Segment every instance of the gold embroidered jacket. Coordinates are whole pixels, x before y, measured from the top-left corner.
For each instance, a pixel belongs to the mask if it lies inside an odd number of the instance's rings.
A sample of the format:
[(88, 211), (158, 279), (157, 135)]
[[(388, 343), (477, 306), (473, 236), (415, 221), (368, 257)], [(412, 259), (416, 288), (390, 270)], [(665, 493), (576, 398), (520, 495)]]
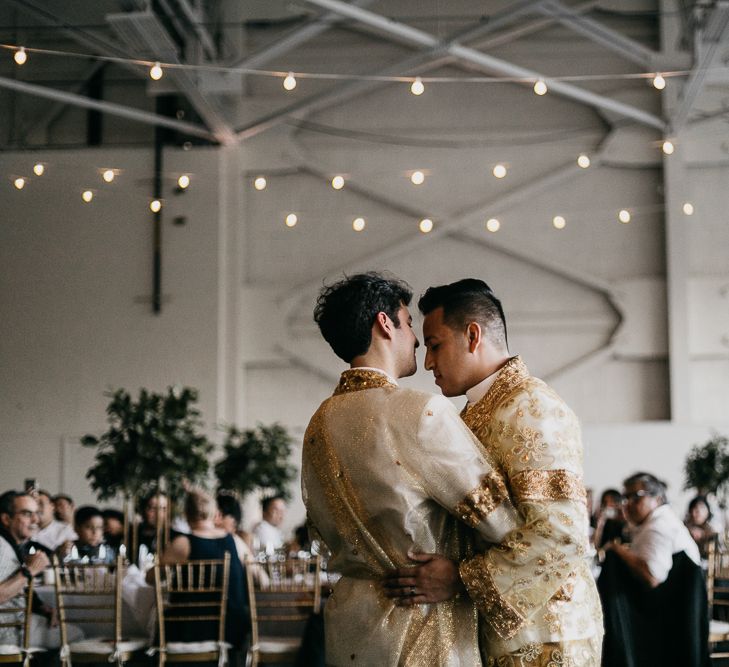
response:
[[(407, 550), (440, 553), (459, 560), (469, 554), (473, 532), (451, 513), (468, 511), (474, 530), (490, 543), (497, 543), (517, 526), (517, 514), (508, 501), (498, 503), (485, 499), (492, 487), (498, 497), (507, 497), (503, 481), (495, 475), (479, 443), (467, 429), (450, 402), (443, 397), (398, 387), (381, 374), (370, 370), (354, 369), (344, 372), (334, 395), (323, 402), (311, 421), (305, 435), (302, 465), (302, 487), (309, 520), (331, 551), (330, 569), (343, 574), (325, 607), (326, 655), (327, 665), (428, 666), (472, 667), (480, 665), (477, 610), (467, 596), (440, 604), (399, 607), (383, 595), (381, 579), (388, 570), (409, 565)], [(478, 504), (464, 499), (475, 486), (481, 489)]]
[(480, 441), (507, 481), (509, 496), (525, 522), (498, 546), (463, 562), (460, 567), (461, 577), (485, 620), (483, 627), (488, 655), (493, 658), (523, 651), (527, 647), (600, 637), (602, 633), (602, 613), (595, 585), (586, 558), (588, 547), (588, 519), (583, 481), (581, 433), (577, 418), (556, 393), (542, 381), (531, 376), (519, 357), (513, 357), (500, 371), (495, 382), (481, 400), (463, 410), (462, 418)]

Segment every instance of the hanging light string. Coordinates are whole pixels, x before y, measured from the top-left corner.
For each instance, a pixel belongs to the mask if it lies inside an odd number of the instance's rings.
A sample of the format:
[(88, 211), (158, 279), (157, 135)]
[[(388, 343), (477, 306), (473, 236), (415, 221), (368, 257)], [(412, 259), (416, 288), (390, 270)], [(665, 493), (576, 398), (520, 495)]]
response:
[[(656, 71), (631, 73), (563, 75), (524, 77), (468, 76), (461, 77), (449, 76), (379, 75), (309, 72), (257, 69), (209, 64), (169, 63), (154, 60), (91, 54), (65, 50), (40, 48), (14, 44), (0, 43), (1, 49), (32, 54), (84, 59), (128, 65), (135, 65), (152, 70), (157, 74), (157, 68), (173, 70), (202, 71), (280, 78), (287, 82), (287, 89), (292, 90), (296, 87), (296, 79), (367, 81), (418, 84), (415, 90), (421, 90), (420, 85), (436, 83), (517, 83), (538, 85), (539, 90), (548, 87), (549, 81), (577, 82), (584, 81), (628, 80), (653, 80), (660, 76), (663, 81), (672, 78), (688, 76), (693, 70)], [(724, 71), (724, 67), (715, 67), (703, 71)]]

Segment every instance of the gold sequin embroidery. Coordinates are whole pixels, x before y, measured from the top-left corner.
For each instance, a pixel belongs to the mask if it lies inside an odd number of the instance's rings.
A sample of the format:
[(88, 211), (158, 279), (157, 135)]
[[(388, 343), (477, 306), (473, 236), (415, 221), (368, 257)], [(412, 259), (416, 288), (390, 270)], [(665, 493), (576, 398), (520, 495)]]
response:
[(334, 395), (338, 395), (351, 392), (384, 387), (396, 387), (396, 385), (385, 375), (376, 371), (358, 368), (354, 368), (344, 371), (341, 375), (339, 383), (334, 392)]
[(572, 472), (563, 469), (553, 470), (536, 470), (531, 469), (518, 472), (512, 476), (510, 480), (512, 492), (516, 501), (537, 500), (570, 500), (586, 502), (586, 493), (580, 477)]
[(474, 528), (499, 505), (510, 496), (502, 477), (496, 471), (491, 471), (483, 476), (479, 485), (468, 493), (464, 499), (456, 505), (455, 510), (458, 517)]
[(464, 409), (461, 415), (475, 434), (477, 429), (472, 426), (472, 421), (477, 422), (485, 416), (490, 417), (490, 413), (516, 389), (521, 383), (530, 378), (529, 372), (525, 364), (518, 355), (510, 359), (500, 370), (494, 383), (482, 399)]

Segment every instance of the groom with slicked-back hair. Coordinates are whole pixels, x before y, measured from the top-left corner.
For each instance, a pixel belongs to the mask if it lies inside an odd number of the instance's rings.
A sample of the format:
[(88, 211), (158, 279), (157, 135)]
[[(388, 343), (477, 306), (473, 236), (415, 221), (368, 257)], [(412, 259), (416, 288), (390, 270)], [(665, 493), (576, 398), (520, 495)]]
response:
[[(404, 592), (424, 604), (408, 607), (397, 606), (384, 595), (382, 580), (387, 571), (407, 565), (409, 552), (430, 552), (442, 555), (447, 563), (472, 555), (472, 538), (476, 535), (496, 545), (519, 524), (503, 481), (447, 398), (400, 387), (397, 380), (416, 371), (415, 350), (418, 344), (408, 309), (412, 293), (405, 283), (376, 273), (355, 275), (323, 289), (316, 305), (315, 318), (325, 339), (339, 357), (349, 364), (332, 396), (326, 399), (314, 415), (305, 434), (302, 465), (303, 495), (310, 522), (333, 554), (328, 567), (342, 575), (325, 607), (326, 665), (362, 665), (382, 667), (421, 666), (475, 667), (481, 665), (476, 608), (467, 596), (436, 603), (437, 590), (425, 594), (413, 584)], [(455, 515), (468, 517), (471, 528), (459, 522)]]
[(506, 479), (510, 499), (524, 520), (524, 525), (510, 533), (502, 544), (455, 563), (435, 555), (421, 554), (414, 557), (425, 562), (418, 569), (401, 568), (389, 579), (390, 595), (407, 607), (422, 600), (405, 594), (410, 586), (433, 599), (442, 600), (459, 592), (456, 584), (448, 591), (445, 582), (454, 580), (456, 571), (481, 613), (483, 647), (487, 665), (507, 667), (567, 665), (600, 667), (603, 629), (600, 603), (586, 557), (588, 550), (588, 517), (585, 504), (580, 426), (573, 412), (549, 386), (531, 375), (521, 358), (508, 352), (506, 323), (501, 303), (484, 281), (466, 278), (458, 282), (428, 289), (417, 304), (424, 316), (425, 365), (446, 397), (465, 395), (468, 401), (461, 415)]

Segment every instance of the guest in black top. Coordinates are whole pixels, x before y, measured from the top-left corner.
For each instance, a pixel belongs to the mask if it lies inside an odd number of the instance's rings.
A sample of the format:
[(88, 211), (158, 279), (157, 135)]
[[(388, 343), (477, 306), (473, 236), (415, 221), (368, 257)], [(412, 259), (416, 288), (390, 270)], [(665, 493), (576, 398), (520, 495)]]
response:
[[(215, 527), (214, 521), (217, 510), (215, 499), (202, 491), (194, 490), (189, 492), (185, 502), (185, 514), (191, 530), (190, 535), (177, 535), (163, 554), (162, 563), (169, 564), (188, 560), (207, 559), (223, 559), (226, 552), (230, 554), (230, 564), (228, 597), (226, 615), (225, 640), (236, 648), (246, 647), (250, 628), (250, 618), (247, 587), (244, 565), (245, 555), (239, 553), (232, 535), (221, 529)], [(170, 623), (167, 629), (167, 641), (200, 641), (217, 639), (217, 629), (214, 623), (196, 623), (190, 625), (183, 623)]]

